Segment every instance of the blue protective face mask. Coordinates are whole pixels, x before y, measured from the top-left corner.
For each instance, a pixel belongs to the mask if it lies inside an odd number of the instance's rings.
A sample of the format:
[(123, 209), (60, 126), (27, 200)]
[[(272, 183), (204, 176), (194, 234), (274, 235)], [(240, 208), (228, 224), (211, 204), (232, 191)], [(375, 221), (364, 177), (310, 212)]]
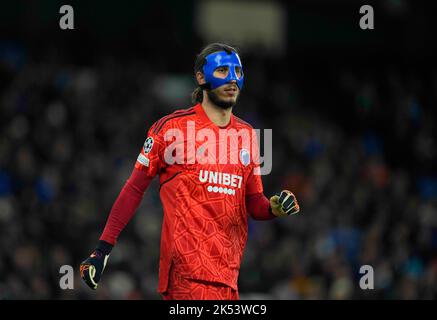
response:
[[(244, 79), (244, 75), (242, 65), (239, 56), (235, 52), (231, 52), (230, 54), (225, 51), (219, 51), (211, 54), (206, 57), (206, 63), (203, 68), (205, 79), (207, 84), (209, 84), (211, 90), (215, 89), (225, 84), (229, 83), (233, 80), (235, 80), (238, 87), (241, 90), (243, 86)], [(223, 79), (215, 77), (213, 74), (216, 68), (226, 66), (230, 69), (229, 70), (227, 77)], [(238, 79), (235, 68), (240, 66), (241, 70), (241, 77)]]

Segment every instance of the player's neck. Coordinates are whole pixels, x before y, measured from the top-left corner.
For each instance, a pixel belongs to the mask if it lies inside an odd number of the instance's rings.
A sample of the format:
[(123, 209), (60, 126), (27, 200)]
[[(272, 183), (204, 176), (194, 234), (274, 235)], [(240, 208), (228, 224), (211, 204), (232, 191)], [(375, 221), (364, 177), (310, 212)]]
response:
[(210, 101), (206, 99), (205, 98), (201, 104), (206, 114), (211, 121), (215, 124), (220, 127), (223, 127), (228, 125), (230, 121), (232, 113), (232, 107), (227, 109), (224, 109), (217, 106)]

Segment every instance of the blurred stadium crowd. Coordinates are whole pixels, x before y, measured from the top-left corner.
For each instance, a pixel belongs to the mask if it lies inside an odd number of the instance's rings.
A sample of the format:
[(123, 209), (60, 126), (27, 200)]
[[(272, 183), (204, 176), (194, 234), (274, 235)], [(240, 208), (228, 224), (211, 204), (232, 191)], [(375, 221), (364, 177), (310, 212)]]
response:
[[(273, 128), (273, 172), (263, 178), (266, 196), (286, 186), (296, 193), (302, 207), (300, 216), (266, 222), (249, 222), (249, 237), (240, 276), (240, 293), (242, 299), (435, 299), (437, 295), (437, 185), (432, 167), (435, 160), (435, 112), (437, 73), (431, 74), (430, 81), (413, 72), (407, 76), (389, 69), (367, 70), (348, 68), (336, 71), (328, 89), (320, 86), (304, 87), (312, 82), (281, 72), (285, 61), (256, 59), (248, 52), (246, 65), (247, 83), (235, 113), (258, 128)], [(104, 299), (160, 299), (156, 291), (160, 231), (162, 215), (156, 179), (148, 191), (135, 217), (121, 235), (97, 292), (92, 292), (79, 281), (78, 265), (95, 246), (112, 204), (130, 172), (149, 126), (160, 117), (175, 109), (189, 107), (189, 97), (193, 82), (173, 81), (173, 86), (158, 85), (167, 74), (153, 73), (145, 60), (120, 61), (105, 55), (93, 66), (70, 65), (50, 55), (40, 61), (16, 59), (24, 55), (17, 49), (16, 53), (1, 56), (0, 65), (0, 299)], [(59, 267), (65, 264), (75, 267), (75, 290), (59, 289)], [(374, 266), (375, 290), (361, 290), (359, 268), (363, 265)], [(187, 91), (179, 104), (172, 105), (162, 96), (173, 91)], [(338, 113), (349, 109), (345, 121)], [(335, 96), (330, 98), (322, 95), (327, 89)]]

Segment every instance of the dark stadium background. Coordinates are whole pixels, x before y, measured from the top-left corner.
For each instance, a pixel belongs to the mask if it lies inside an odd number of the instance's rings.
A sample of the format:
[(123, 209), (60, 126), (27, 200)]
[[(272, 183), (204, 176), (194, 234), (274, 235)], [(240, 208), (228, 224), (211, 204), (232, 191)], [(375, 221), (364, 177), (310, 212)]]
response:
[[(437, 78), (434, 21), (431, 1), (392, 0), (370, 1), (300, 1), (287, 2), (235, 1), (222, 3), (240, 6), (237, 13), (250, 13), (251, 8), (264, 3), (283, 15), (282, 24), (265, 35), (272, 21), (259, 19), (259, 30), (251, 30), (252, 40), (226, 32), (215, 39), (241, 48), (246, 77), (245, 87), (234, 112), (257, 128), (273, 128), (273, 171), (263, 178), (266, 196), (288, 186), (297, 195), (302, 208), (299, 216), (267, 222), (250, 222), (250, 231), (239, 282), (241, 299), (435, 299), (437, 295), (437, 227), (436, 116)], [(206, 1), (21, 1), (3, 1), (0, 5), (0, 299), (161, 299), (156, 292), (160, 233), (162, 215), (156, 179), (147, 193), (135, 217), (124, 231), (112, 255), (98, 290), (94, 293), (80, 282), (78, 266), (95, 246), (110, 209), (132, 167), (145, 138), (145, 132), (154, 121), (175, 109), (188, 107), (194, 83), (192, 73), (195, 54), (211, 40), (199, 20)], [(359, 28), (359, 7), (371, 3), (375, 10), (375, 29), (364, 31)], [(59, 6), (71, 4), (75, 11), (75, 30), (59, 30)], [(375, 267), (375, 289), (364, 291), (359, 288), (359, 267), (366, 264)], [(75, 269), (75, 290), (61, 290), (59, 268), (66, 263)], [(214, 31), (227, 30), (229, 16), (221, 15), (223, 25), (212, 25)], [(248, 19), (241, 19), (240, 26), (253, 25)]]

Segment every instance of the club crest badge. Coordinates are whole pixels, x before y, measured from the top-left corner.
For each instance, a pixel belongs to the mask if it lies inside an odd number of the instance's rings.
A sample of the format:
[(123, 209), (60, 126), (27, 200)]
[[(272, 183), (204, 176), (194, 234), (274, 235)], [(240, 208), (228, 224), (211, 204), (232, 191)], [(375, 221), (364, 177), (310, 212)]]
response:
[(245, 166), (247, 166), (250, 162), (250, 156), (249, 152), (245, 149), (241, 149), (240, 154), (240, 162)]

